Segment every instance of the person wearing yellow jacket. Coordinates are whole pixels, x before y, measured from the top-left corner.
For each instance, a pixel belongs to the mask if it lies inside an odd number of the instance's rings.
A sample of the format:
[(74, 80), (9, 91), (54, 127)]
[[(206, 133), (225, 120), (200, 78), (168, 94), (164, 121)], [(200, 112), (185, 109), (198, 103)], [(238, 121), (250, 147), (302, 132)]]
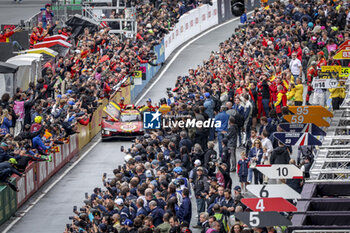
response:
[(345, 97), (345, 88), (344, 83), (343, 81), (339, 82), (339, 83), (337, 88), (329, 88), (329, 92), (331, 93), (330, 97), (332, 100), (332, 105), (333, 111), (335, 110), (339, 110), (340, 106), (342, 103)]
[(302, 83), (301, 84), (301, 79), (299, 78), (296, 79), (295, 92), (295, 96), (294, 94), (295, 100), (295, 106), (302, 106), (303, 102), (303, 93), (304, 87)]
[(277, 100), (274, 105), (276, 109), (276, 112), (279, 117), (282, 115), (281, 112), (282, 107), (287, 106), (287, 100), (286, 91), (284, 90), (283, 89), (282, 85), (278, 85), (277, 90), (278, 90), (277, 99)]
[(295, 100), (295, 84), (293, 83), (292, 82), (289, 86), (287, 94), (286, 93), (287, 99), (287, 105), (290, 106), (294, 106), (295, 102), (294, 104)]

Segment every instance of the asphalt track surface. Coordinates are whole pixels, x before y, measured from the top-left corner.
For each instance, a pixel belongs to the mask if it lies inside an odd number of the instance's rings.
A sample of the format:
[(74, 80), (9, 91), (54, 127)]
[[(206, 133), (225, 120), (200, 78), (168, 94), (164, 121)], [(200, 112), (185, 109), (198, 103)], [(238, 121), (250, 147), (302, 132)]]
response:
[(26, 20), (40, 11), (41, 10), (39, 9), (44, 7), (46, 3), (51, 3), (51, 0), (22, 0), (21, 4), (12, 0), (0, 0), (0, 24), (19, 24), (20, 20)]
[[(66, 223), (69, 223), (68, 217), (73, 215), (72, 211), (73, 205), (82, 206), (85, 192), (91, 193), (94, 187), (102, 187), (102, 174), (107, 171), (107, 177), (113, 175), (112, 170), (123, 163), (124, 154), (119, 151), (122, 145), (126, 148), (131, 147), (131, 142), (125, 142), (111, 141), (109, 142), (98, 142), (96, 146), (71, 170), (33, 207), (25, 214), (26, 210), (35, 200), (50, 184), (46, 185), (18, 211), (18, 215), (26, 214), (8, 231), (12, 233), (32, 232), (39, 233), (55, 233), (63, 232)], [(231, 36), (234, 29), (238, 24), (238, 19), (233, 22), (222, 26), (203, 36), (189, 45), (186, 49), (183, 50), (156, 84), (149, 91), (146, 96), (140, 103), (144, 103), (146, 98), (150, 98), (156, 101), (165, 96), (167, 87), (174, 87), (177, 75), (186, 75), (189, 68), (194, 68), (209, 57), (211, 51), (217, 50), (220, 42), (225, 40)], [(64, 172), (62, 171), (50, 180), (49, 183), (54, 181)], [(195, 201), (193, 204), (193, 217), (196, 217)], [(96, 137), (92, 143), (99, 141)], [(63, 170), (68, 168), (71, 164), (68, 164)], [(195, 223), (195, 219), (192, 220), (191, 225)], [(19, 217), (11, 219), (14, 220)], [(4, 227), (10, 223), (8, 222)]]
[[(91, 193), (94, 187), (102, 187), (102, 174), (107, 171), (107, 178), (113, 175), (112, 170), (123, 163), (124, 154), (119, 151), (122, 145), (126, 148), (131, 147), (131, 142), (120, 142), (116, 141), (106, 142), (100, 142), (99, 135), (78, 155), (84, 157), (76, 166), (72, 168), (73, 161), (65, 167), (57, 174), (22, 207), (17, 213), (17, 217), (14, 217), (0, 228), (0, 232), (4, 232), (5, 229), (12, 233), (20, 233), (24, 232), (33, 233), (59, 233), (63, 232), (66, 224), (69, 223), (68, 217), (73, 215), (72, 211), (73, 205), (82, 206), (85, 192)], [(208, 33), (193, 42), (183, 50), (178, 55), (174, 61), (168, 68), (164, 74), (141, 100), (141, 104), (145, 103), (146, 97), (156, 101), (165, 96), (167, 87), (174, 87), (177, 75), (187, 75), (188, 69), (193, 68), (202, 63), (204, 59), (208, 59), (211, 51), (217, 50), (220, 42), (225, 40), (231, 36), (239, 21), (235, 20)], [(193, 201), (193, 218), (191, 225), (196, 224), (196, 205)], [(233, 180), (233, 185), (238, 185), (237, 174), (232, 174)], [(17, 221), (13, 225), (11, 229), (6, 229), (13, 221)], [(55, 181), (62, 176), (64, 177), (55, 184)], [(2, 13), (4, 9), (0, 9), (0, 13), (2, 21)], [(239, 158), (240, 151), (237, 151), (237, 157)], [(35, 200), (39, 197), (41, 197), (39, 201)], [(171, 57), (167, 62), (171, 61)], [(194, 232), (198, 232), (197, 228)]]

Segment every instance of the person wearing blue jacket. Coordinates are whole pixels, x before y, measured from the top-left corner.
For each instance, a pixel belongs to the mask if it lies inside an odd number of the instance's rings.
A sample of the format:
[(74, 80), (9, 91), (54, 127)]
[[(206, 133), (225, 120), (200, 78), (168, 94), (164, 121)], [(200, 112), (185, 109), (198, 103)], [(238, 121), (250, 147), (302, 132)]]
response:
[[(207, 92), (203, 95), (205, 96), (205, 100), (203, 104), (205, 108), (205, 112), (209, 117), (210, 118), (214, 118), (214, 110), (215, 104), (213, 100), (210, 96), (210, 94), (211, 93)], [(209, 133), (209, 140), (212, 141), (213, 141), (215, 136), (215, 132), (213, 128), (210, 128)]]
[(243, 191), (246, 191), (247, 178), (248, 174), (249, 166), (249, 160), (246, 156), (246, 152), (244, 150), (241, 154), (241, 158), (238, 162), (237, 167), (239, 179), (240, 184)]
[(177, 213), (177, 216), (180, 222), (182, 222), (186, 221), (190, 224), (191, 219), (192, 215), (192, 208), (191, 201), (189, 197), (189, 189), (185, 188), (184, 188), (182, 192), (182, 195), (183, 199), (182, 204), (181, 204)]
[(240, 16), (240, 21), (243, 25), (244, 24), (247, 22), (247, 13), (246, 15), (247, 10), (245, 8), (245, 12)]
[[(263, 154), (262, 144), (260, 140), (258, 139), (257, 138), (254, 142), (253, 146), (250, 150), (248, 156), (248, 158), (250, 162), (250, 164), (254, 164), (259, 165), (261, 161)], [(258, 181), (261, 185), (263, 182), (263, 177), (261, 173), (254, 167), (253, 168), (249, 168), (248, 173), (248, 182), (251, 183), (252, 181), (252, 176), (254, 172), (254, 183), (258, 185)]]
[(5, 142), (1, 142), (0, 147), (0, 163), (3, 162), (7, 161), (12, 158), (16, 159), (17, 161), (21, 156), (18, 155), (14, 156), (10, 155), (8, 152), (9, 147), (8, 146)]
[(5, 183), (12, 189), (17, 192), (19, 191), (18, 188), (9, 181), (8, 178), (12, 176), (12, 174), (17, 174), (18, 176), (22, 176), (22, 174), (16, 169), (13, 166), (17, 164), (17, 163), (16, 159), (12, 158), (8, 159), (10, 160), (0, 163), (0, 182), (4, 182)]
[(32, 139), (32, 147), (33, 149), (37, 149), (40, 154), (42, 154), (46, 155), (45, 150), (47, 150), (51, 148), (50, 146), (46, 146), (42, 140), (42, 138), (45, 132), (43, 130), (41, 133)]
[(152, 217), (154, 226), (156, 227), (162, 223), (163, 223), (163, 220), (164, 210), (157, 206), (157, 202), (154, 200), (152, 200), (149, 204), (151, 211), (149, 215), (150, 216)]
[(145, 207), (144, 209), (144, 200), (141, 198), (139, 198), (136, 202), (136, 203), (137, 208), (136, 217), (142, 215), (146, 216), (148, 215), (148, 211), (147, 211)]
[(214, 108), (215, 104), (213, 100), (210, 98), (210, 94), (211, 93), (207, 92), (203, 95), (205, 95), (205, 100), (203, 104), (205, 108), (205, 113), (210, 117), (208, 118), (213, 118), (214, 116)]
[(221, 156), (222, 152), (222, 140), (224, 136), (223, 132), (227, 132), (228, 128), (228, 124), (229, 118), (230, 116), (226, 113), (227, 107), (225, 106), (221, 106), (220, 113), (219, 112), (215, 118), (215, 122), (221, 121), (221, 126), (216, 128), (216, 131), (218, 135), (218, 141), (219, 153)]
[[(244, 116), (244, 108), (241, 104), (241, 102), (239, 98), (240, 97), (235, 97), (234, 101), (234, 105), (233, 105), (232, 109), (236, 111), (236, 113), (242, 115), (240, 116)], [(238, 128), (238, 132), (239, 146), (242, 146), (242, 127), (241, 127), (238, 125), (237, 124)]]
[(3, 109), (2, 114), (0, 121), (0, 134), (5, 135), (9, 133), (10, 133), (10, 128), (12, 125), (12, 118), (7, 109)]

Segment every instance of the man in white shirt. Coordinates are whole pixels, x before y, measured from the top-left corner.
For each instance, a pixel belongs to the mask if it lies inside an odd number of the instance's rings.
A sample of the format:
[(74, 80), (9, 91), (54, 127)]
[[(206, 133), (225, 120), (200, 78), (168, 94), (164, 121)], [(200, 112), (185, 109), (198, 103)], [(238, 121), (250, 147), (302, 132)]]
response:
[(289, 65), (291, 70), (292, 75), (294, 76), (294, 80), (300, 76), (301, 78), (302, 72), (302, 65), (300, 60), (298, 59), (297, 58), (297, 54), (293, 52), (292, 55), (292, 60), (291, 60)]
[[(262, 139), (261, 141), (263, 150), (263, 157), (261, 161), (261, 164), (269, 164), (269, 160), (272, 152), (273, 150), (273, 146), (271, 140), (268, 138), (269, 134), (267, 130), (266, 129), (264, 129), (261, 135)], [(267, 176), (263, 176), (263, 179), (264, 183), (268, 183), (268, 178)]]
[[(263, 160), (264, 161), (268, 161), (271, 154), (273, 150), (273, 146), (271, 140), (268, 138), (269, 134), (266, 129), (262, 133), (262, 138), (261, 142), (262, 144), (262, 148), (266, 148), (266, 155), (264, 155)], [(263, 162), (262, 163), (263, 165)]]

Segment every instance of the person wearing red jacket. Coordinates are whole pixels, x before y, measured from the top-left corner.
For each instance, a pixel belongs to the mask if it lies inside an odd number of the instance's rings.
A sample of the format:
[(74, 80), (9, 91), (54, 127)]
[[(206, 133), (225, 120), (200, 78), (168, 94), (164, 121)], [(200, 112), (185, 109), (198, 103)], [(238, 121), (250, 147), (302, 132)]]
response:
[(317, 67), (320, 68), (323, 66), (327, 66), (327, 61), (324, 56), (324, 52), (322, 51), (321, 51), (317, 53), (318, 57), (318, 60)]
[(276, 112), (280, 118), (281, 114), (282, 115), (281, 109), (283, 108), (281, 107), (287, 106), (287, 101), (286, 92), (284, 91), (282, 86), (280, 84), (277, 88), (278, 92), (277, 96), (277, 100), (274, 105), (276, 108)]
[(297, 60), (298, 58), (301, 62), (302, 60), (302, 50), (300, 46), (300, 44), (301, 43), (297, 42), (295, 43), (295, 47), (292, 53), (296, 53), (297, 55)]
[(0, 41), (1, 43), (6, 42), (10, 42), (10, 37), (15, 33), (15, 29), (14, 31), (12, 31), (9, 29), (5, 29), (3, 34), (2, 32), (0, 35)]
[[(0, 33), (0, 43), (8, 43), (10, 42), (10, 38), (15, 32), (19, 32), (20, 30), (21, 29), (17, 28), (11, 31), (8, 27), (7, 29), (4, 30), (4, 33)], [(22, 46), (16, 41), (12, 41), (12, 44), (14, 48), (17, 47), (17, 50), (23, 50)]]
[(313, 79), (317, 77), (318, 74), (317, 69), (317, 62), (315, 61), (313, 61), (307, 71), (307, 84), (308, 86), (306, 100), (306, 104), (309, 105), (309, 101), (312, 91), (313, 91), (312, 84)]
[(124, 102), (125, 98), (123, 97), (121, 97), (120, 100), (121, 101), (117, 104), (120, 106), (121, 110), (124, 110), (126, 106), (126, 104)]
[(30, 37), (30, 48), (33, 48), (35, 44), (43, 40), (46, 35), (46, 33), (45, 31), (43, 35), (40, 35), (37, 27), (34, 27), (32, 31), (32, 33)]
[(146, 100), (146, 103), (148, 108), (151, 112), (155, 112), (157, 108), (156, 107), (152, 105), (152, 102), (150, 98)]

